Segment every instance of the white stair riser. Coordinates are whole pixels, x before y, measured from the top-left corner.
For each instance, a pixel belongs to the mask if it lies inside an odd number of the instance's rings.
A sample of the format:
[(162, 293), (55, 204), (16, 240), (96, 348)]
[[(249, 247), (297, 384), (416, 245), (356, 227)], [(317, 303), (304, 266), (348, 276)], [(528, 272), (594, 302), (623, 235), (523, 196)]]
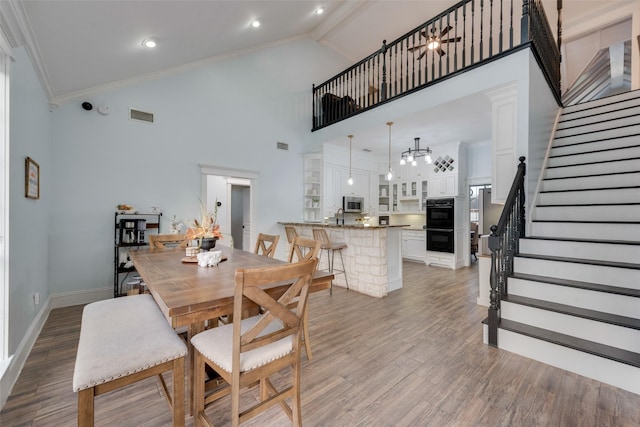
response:
[(633, 245), (583, 242), (548, 240), (526, 239), (520, 239), (519, 245), (520, 253), (524, 254), (543, 255), (607, 261), (617, 262), (638, 263), (640, 260), (640, 245)]
[(603, 98), (596, 100), (582, 103), (567, 107), (564, 109), (563, 114), (571, 118), (581, 117), (585, 115), (591, 115), (628, 105), (635, 105), (640, 95), (637, 91), (631, 91), (610, 97)]
[(624, 268), (556, 261), (516, 257), (514, 260), (514, 271), (518, 273), (537, 275), (542, 274), (549, 277), (580, 281), (636, 289), (640, 289), (640, 270)]
[(510, 295), (515, 295), (553, 302), (587, 309), (635, 318), (640, 318), (640, 313), (638, 306), (640, 299), (634, 297), (585, 289), (556, 285), (542, 282), (526, 280), (517, 278), (508, 278), (508, 291)]
[(622, 138), (604, 140), (581, 144), (558, 146), (553, 146), (550, 151), (550, 155), (553, 156), (581, 153), (593, 151), (604, 150), (615, 148), (637, 146), (640, 142), (640, 136), (635, 135)]
[(631, 183), (640, 183), (640, 171), (633, 173), (627, 173), (608, 175), (600, 175), (576, 178), (566, 178), (547, 180), (543, 181), (541, 191), (556, 191), (571, 190), (589, 188), (609, 188), (627, 186)]
[[(498, 344), (499, 348), (578, 374), (640, 395), (640, 369), (621, 363), (597, 356), (508, 331), (498, 329)], [(485, 330), (483, 336), (488, 336), (487, 326), (483, 325)]]
[(606, 122), (627, 116), (635, 116), (640, 115), (640, 99), (628, 100), (624, 105), (618, 104), (614, 107), (609, 106), (600, 108), (589, 112), (590, 115), (579, 118), (570, 116), (578, 116), (574, 114), (564, 114), (558, 125), (558, 130), (577, 129), (583, 126), (590, 125), (597, 122), (600, 126), (610, 127)]
[(562, 137), (556, 134), (553, 146), (560, 146), (579, 143), (590, 142), (607, 139), (631, 136), (632, 135), (638, 135), (640, 132), (640, 124), (621, 128), (610, 129), (604, 128), (600, 131), (578, 134), (572, 134)]
[(640, 331), (633, 329), (583, 318), (508, 302), (501, 301), (501, 318), (510, 320), (540, 328), (619, 348), (634, 352), (640, 352)]
[(637, 125), (638, 121), (637, 117), (632, 116), (628, 117), (619, 118), (600, 123), (601, 117), (594, 118), (598, 122), (592, 122), (589, 124), (584, 124), (581, 126), (573, 127), (569, 127), (557, 130), (556, 134), (556, 138), (560, 138), (573, 135), (587, 133), (599, 132), (605, 129), (611, 129), (620, 127)]
[(572, 165), (587, 163), (600, 162), (612, 160), (626, 159), (640, 157), (640, 146), (626, 148), (599, 152), (581, 154), (577, 154), (558, 157), (553, 157), (549, 158), (548, 166), (550, 167)]
[(640, 188), (617, 188), (615, 189), (607, 189), (579, 191), (543, 192), (539, 193), (538, 205), (544, 205), (582, 204), (631, 203), (640, 203)]
[(640, 218), (640, 204), (638, 205), (629, 205), (613, 206), (609, 205), (601, 206), (562, 206), (542, 207), (538, 206), (535, 210), (534, 219), (541, 220), (553, 220), (592, 221), (638, 221)]
[(602, 224), (576, 223), (532, 222), (531, 235), (539, 237), (570, 238), (587, 238), (597, 240), (605, 240), (640, 241), (640, 227), (636, 225), (632, 226), (625, 224)]
[(632, 159), (634, 160), (629, 160), (591, 164), (587, 165), (580, 165), (552, 168), (547, 168), (545, 174), (545, 178), (556, 178), (565, 177), (586, 176), (622, 172), (635, 172), (640, 171), (640, 159)]

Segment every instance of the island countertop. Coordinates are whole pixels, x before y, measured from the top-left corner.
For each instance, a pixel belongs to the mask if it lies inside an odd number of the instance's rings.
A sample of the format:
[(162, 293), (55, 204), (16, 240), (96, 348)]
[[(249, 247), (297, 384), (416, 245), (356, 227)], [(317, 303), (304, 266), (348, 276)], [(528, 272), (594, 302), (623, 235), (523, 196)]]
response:
[[(338, 273), (343, 263), (346, 275), (336, 274), (333, 286), (347, 287), (347, 277), (349, 289), (379, 298), (386, 296), (389, 292), (402, 288), (402, 267), (401, 242), (402, 230), (409, 225), (380, 225), (348, 224), (342, 225), (305, 222), (287, 222), (281, 221), (280, 225), (294, 227), (298, 235), (309, 238), (313, 238), (313, 229), (325, 229), (332, 243), (340, 242), (346, 245), (335, 258), (337, 262), (336, 267)], [(334, 256), (320, 255), (319, 260), (319, 269), (329, 269), (328, 261)]]
[(374, 225), (354, 224), (336, 224), (330, 223), (322, 224), (324, 223), (301, 222), (288, 222), (282, 221), (277, 223), (283, 225), (301, 226), (335, 228), (345, 228), (368, 229), (377, 229), (396, 228), (400, 228), (409, 227), (409, 224), (399, 225)]

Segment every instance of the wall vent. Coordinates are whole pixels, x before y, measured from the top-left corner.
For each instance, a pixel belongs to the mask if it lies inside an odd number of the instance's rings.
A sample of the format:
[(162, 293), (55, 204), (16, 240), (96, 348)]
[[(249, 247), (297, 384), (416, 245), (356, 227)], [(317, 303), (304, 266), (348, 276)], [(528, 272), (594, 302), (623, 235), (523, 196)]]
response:
[(286, 143), (281, 142), (277, 142), (277, 149), (284, 150), (288, 150), (288, 144)]
[(130, 109), (130, 119), (135, 120), (143, 121), (149, 123), (154, 123), (154, 114), (152, 113), (144, 112), (139, 110), (135, 110), (134, 108)]

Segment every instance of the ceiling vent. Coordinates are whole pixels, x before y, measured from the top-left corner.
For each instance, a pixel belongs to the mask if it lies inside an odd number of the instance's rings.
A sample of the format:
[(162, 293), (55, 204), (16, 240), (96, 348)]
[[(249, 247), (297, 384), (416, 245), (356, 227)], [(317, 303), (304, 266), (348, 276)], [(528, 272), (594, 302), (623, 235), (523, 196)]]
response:
[(149, 123), (154, 123), (154, 114), (152, 113), (145, 112), (138, 110), (132, 108), (131, 110), (130, 108), (130, 119), (135, 120), (141, 121)]
[(277, 149), (284, 150), (288, 150), (288, 144), (286, 143), (281, 142), (277, 142)]

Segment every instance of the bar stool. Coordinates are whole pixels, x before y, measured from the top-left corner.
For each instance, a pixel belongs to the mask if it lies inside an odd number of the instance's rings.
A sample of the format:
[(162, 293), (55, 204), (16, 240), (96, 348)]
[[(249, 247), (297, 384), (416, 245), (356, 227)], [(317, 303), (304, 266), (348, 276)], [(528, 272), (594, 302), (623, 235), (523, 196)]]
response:
[[(333, 274), (334, 272), (334, 260), (335, 252), (338, 251), (339, 253), (342, 266), (342, 270), (336, 270), (344, 274), (346, 286), (348, 291), (349, 287), (346, 272), (342, 255), (342, 249), (348, 248), (345, 243), (331, 242), (325, 229), (321, 229), (313, 228), (313, 233), (314, 239), (321, 241), (321, 250), (326, 250), (328, 260), (329, 272)], [(330, 290), (330, 295), (332, 295), (332, 280)]]
[(295, 237), (299, 236), (298, 235), (295, 228), (292, 226), (285, 226), (285, 230), (287, 238), (288, 243), (290, 243), (291, 244)]

